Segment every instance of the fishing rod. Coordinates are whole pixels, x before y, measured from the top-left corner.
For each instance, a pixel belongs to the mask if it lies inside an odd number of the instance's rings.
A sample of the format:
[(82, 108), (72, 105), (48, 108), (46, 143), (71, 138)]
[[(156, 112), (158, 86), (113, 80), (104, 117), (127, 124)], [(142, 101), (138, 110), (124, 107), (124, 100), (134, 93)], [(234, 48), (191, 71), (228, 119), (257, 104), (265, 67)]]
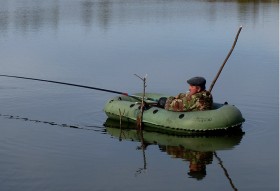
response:
[[(100, 88), (88, 86), (76, 84), (63, 82), (50, 80), (40, 79), (36, 78), (24, 77), (20, 76), (8, 75), (0, 74), (1, 77), (6, 77), (22, 79), (37, 81), (41, 81), (44, 82), (60, 84), (65, 85), (78, 87), (90, 89), (106, 92), (113, 93), (130, 97), (134, 98), (140, 101), (142, 101), (142, 96), (132, 95), (127, 94), (129, 93), (123, 92), (112, 90)], [(146, 97), (143, 99), (155, 102), (159, 101), (157, 99), (149, 98)]]

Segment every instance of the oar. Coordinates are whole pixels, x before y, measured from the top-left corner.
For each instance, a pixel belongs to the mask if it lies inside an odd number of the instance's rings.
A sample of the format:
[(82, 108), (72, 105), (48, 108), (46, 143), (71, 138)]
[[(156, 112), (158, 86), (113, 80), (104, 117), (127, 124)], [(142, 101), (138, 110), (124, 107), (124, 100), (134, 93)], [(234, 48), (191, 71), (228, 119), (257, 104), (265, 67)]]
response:
[(232, 47), (229, 52), (223, 63), (220, 68), (210, 87), (209, 90), (209, 92), (211, 92), (219, 76), (222, 71), (222, 70), (230, 56), (233, 51), (234, 48), (237, 42), (239, 34), (240, 34), (242, 27), (243, 26), (240, 26), (235, 38), (235, 40), (232, 46)]
[[(16, 78), (29, 80), (40, 81), (59, 84), (65, 85), (78, 87), (90, 89), (112, 93), (118, 94), (131, 97), (136, 99), (140, 101), (142, 100), (142, 98), (141, 96), (133, 95), (129, 95), (128, 93), (124, 92), (122, 92), (111, 90), (100, 88), (88, 86), (75, 84), (71, 83), (67, 83), (63, 82), (49, 80), (41, 79), (26, 77), (16, 76), (10, 75), (6, 75), (0, 74), (1, 77), (5, 77)], [(151, 98), (146, 98), (145, 96), (145, 100), (147, 100), (156, 102), (159, 100)]]

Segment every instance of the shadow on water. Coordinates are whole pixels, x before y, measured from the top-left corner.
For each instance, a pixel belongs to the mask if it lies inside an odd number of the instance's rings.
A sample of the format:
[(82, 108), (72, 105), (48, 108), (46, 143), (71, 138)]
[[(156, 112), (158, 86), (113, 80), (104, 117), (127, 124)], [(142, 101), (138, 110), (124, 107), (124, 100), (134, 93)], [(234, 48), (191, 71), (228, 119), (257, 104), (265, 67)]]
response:
[(135, 124), (122, 123), (121, 128), (119, 122), (108, 118), (104, 124), (107, 133), (120, 141), (125, 140), (142, 143), (137, 149), (142, 150), (143, 154), (143, 159), (144, 163), (143, 168), (139, 168), (135, 173), (138, 174), (147, 169), (147, 161), (145, 151), (149, 145), (157, 145), (160, 151), (164, 152), (168, 155), (172, 156), (172, 158), (179, 158), (185, 161), (189, 162), (188, 173), (189, 177), (198, 180), (202, 180), (206, 175), (206, 169), (207, 165), (212, 164), (214, 157), (218, 162), (233, 189), (233, 190), (237, 190), (227, 170), (224, 166), (221, 158), (218, 156), (217, 151), (224, 150), (230, 150), (240, 144), (244, 133), (241, 129), (235, 131), (231, 131), (223, 134), (210, 134), (193, 134), (181, 136), (177, 135), (163, 134), (164, 133), (145, 131), (140, 131), (136, 129)]

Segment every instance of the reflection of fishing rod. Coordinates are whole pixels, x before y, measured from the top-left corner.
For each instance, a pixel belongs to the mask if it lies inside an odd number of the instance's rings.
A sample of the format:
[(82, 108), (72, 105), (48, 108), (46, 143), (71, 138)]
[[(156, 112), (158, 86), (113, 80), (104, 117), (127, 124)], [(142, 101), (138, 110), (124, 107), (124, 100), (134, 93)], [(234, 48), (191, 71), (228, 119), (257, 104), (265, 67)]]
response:
[(222, 160), (218, 157), (216, 152), (213, 152), (215, 157), (216, 157), (219, 163), (219, 164), (223, 170), (225, 174), (225, 175), (229, 181), (231, 186), (232, 187), (234, 191), (237, 191), (238, 190), (233, 183), (233, 182), (228, 173), (227, 170), (223, 165), (223, 164)]
[(0, 114), (0, 117), (2, 117), (13, 120), (20, 120), (28, 122), (32, 122), (45, 124), (53, 126), (69, 128), (72, 128), (86, 130), (99, 131), (103, 131), (103, 127), (94, 125), (86, 126), (82, 125), (78, 125), (64, 124), (66, 123), (61, 124), (51, 121), (47, 121), (32, 119), (26, 117), (22, 117), (13, 115), (5, 114)]

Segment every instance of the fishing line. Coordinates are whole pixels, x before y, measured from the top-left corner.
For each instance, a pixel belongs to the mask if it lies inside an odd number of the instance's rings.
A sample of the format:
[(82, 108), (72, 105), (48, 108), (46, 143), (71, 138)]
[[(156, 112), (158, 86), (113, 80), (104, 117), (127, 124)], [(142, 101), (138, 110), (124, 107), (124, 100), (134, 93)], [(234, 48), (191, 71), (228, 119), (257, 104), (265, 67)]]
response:
[[(16, 116), (7, 114), (0, 114), (0, 116), (5, 117), (3, 118), (10, 119), (21, 120), (29, 122), (39, 123), (46, 124), (54, 126), (62, 127), (71, 128), (77, 129), (90, 130), (98, 132), (105, 132), (105, 131), (104, 127), (96, 126), (89, 126), (83, 127), (76, 125), (62, 124), (58, 124), (60, 123), (46, 121), (30, 119), (25, 117)], [(95, 128), (97, 129), (92, 129)]]

